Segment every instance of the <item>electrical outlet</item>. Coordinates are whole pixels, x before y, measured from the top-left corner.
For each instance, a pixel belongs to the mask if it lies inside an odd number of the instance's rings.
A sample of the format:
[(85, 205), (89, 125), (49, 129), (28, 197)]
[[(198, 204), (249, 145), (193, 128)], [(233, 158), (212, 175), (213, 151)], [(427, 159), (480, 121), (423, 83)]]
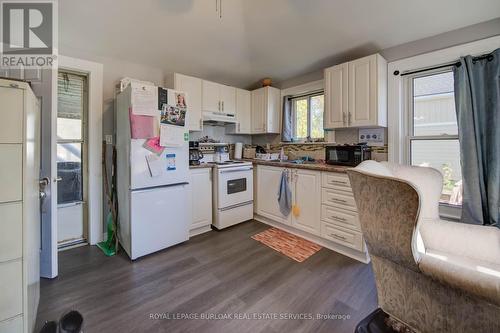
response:
[(366, 129), (360, 129), (359, 132), (359, 142), (365, 142), (370, 146), (383, 146), (385, 141), (385, 135), (384, 128), (370, 128)]
[(105, 141), (107, 145), (112, 145), (113, 143), (113, 135), (105, 135)]

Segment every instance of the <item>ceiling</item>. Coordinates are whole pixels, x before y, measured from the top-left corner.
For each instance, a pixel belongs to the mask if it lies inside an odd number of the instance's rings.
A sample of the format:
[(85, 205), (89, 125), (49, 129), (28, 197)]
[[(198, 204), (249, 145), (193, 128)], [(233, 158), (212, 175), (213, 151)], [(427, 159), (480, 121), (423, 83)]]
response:
[(222, 20), (217, 17), (214, 0), (59, 0), (59, 37), (60, 51), (63, 55), (65, 47), (82, 50), (93, 55), (108, 57), (178, 72), (241, 87), (248, 87), (263, 77), (270, 77), (278, 82), (331, 65), (337, 59), (379, 50), (500, 17), (500, 1), (494, 0), (273, 0), (222, 0)]

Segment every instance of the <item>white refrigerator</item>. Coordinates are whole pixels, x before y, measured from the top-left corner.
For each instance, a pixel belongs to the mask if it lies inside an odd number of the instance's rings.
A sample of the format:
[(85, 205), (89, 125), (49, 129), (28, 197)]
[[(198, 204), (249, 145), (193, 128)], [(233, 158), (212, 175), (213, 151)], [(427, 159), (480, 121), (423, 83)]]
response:
[[(157, 171), (153, 176), (146, 157), (154, 154), (143, 146), (146, 139), (133, 139), (131, 133), (130, 109), (133, 108), (134, 92), (130, 85), (117, 95), (116, 134), (117, 162), (118, 231), (120, 243), (132, 260), (169, 247), (189, 239), (188, 193), (189, 171), (188, 145), (187, 136), (179, 146), (165, 147), (163, 152), (155, 158)], [(159, 110), (158, 119), (154, 123), (159, 126)]]

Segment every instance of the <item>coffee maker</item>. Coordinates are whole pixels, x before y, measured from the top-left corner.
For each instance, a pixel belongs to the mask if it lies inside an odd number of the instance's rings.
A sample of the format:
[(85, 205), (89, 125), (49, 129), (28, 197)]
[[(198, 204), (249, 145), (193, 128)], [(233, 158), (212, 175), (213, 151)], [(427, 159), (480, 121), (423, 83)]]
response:
[(199, 150), (199, 142), (197, 141), (189, 141), (189, 165), (194, 165), (192, 166), (200, 165), (200, 161), (203, 157), (203, 153)]

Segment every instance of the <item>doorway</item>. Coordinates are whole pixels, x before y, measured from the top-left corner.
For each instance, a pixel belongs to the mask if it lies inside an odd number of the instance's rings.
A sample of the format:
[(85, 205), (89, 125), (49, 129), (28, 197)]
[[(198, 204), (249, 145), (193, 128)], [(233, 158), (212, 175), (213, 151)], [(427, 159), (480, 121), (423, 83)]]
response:
[(57, 82), (57, 172), (57, 242), (59, 250), (65, 249), (79, 245), (88, 244), (88, 150), (87, 144), (88, 138), (88, 78), (86, 74), (65, 70), (59, 70)]

